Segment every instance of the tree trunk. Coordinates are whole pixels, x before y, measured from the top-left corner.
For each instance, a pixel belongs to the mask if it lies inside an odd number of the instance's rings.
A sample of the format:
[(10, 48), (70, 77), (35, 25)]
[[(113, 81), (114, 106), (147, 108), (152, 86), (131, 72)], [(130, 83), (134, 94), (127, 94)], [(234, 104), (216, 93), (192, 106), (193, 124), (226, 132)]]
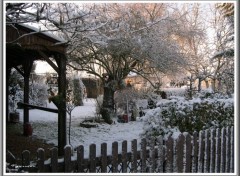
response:
[(111, 118), (113, 114), (114, 110), (114, 90), (113, 90), (109, 87), (105, 86), (107, 87), (104, 87), (103, 104), (100, 112), (101, 112), (102, 117), (106, 123), (107, 123), (111, 124), (112, 122)]
[(192, 74), (189, 80), (190, 81), (189, 90), (189, 95), (190, 99), (192, 99), (193, 89), (193, 84), (192, 86), (193, 83)]
[(216, 90), (216, 80), (217, 79), (213, 78), (212, 83), (212, 89), (214, 93)]
[(206, 88), (209, 88), (209, 84), (208, 80), (204, 80), (206, 85)]
[(198, 92), (202, 91), (201, 90), (201, 85), (202, 79), (200, 78), (198, 78)]

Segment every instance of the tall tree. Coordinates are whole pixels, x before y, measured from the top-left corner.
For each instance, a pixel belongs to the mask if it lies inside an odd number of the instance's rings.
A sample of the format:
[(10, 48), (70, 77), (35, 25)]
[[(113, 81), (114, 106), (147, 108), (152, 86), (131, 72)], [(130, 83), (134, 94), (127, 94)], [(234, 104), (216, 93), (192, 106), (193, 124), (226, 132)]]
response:
[(215, 42), (215, 51), (212, 58), (212, 62), (214, 73), (214, 80), (216, 80), (214, 83), (214, 90), (217, 91), (224, 92), (229, 94), (234, 92), (234, 3), (223, 3), (221, 4), (216, 4), (215, 9), (214, 23), (216, 31)]
[[(178, 5), (178, 8), (176, 8), (174, 13), (177, 17), (181, 18), (181, 23), (184, 24), (183, 28), (188, 29), (181, 35), (176, 36), (176, 40), (181, 47), (182, 52), (184, 52), (187, 59), (187, 63), (184, 68), (187, 74), (191, 74), (188, 76), (188, 80), (190, 83), (190, 87), (189, 89), (190, 97), (192, 97), (193, 86), (193, 82), (198, 81), (198, 91), (202, 90), (201, 89), (201, 82), (207, 78), (208, 74), (208, 65), (207, 59), (208, 61), (207, 53), (206, 32), (203, 9), (206, 7), (202, 4), (198, 3), (189, 3)], [(195, 35), (188, 35), (191, 34), (187, 31), (195, 31)]]
[(102, 111), (102, 115), (108, 123), (111, 123), (111, 113), (113, 112), (114, 104), (114, 92), (123, 86), (123, 80), (130, 72), (134, 72), (146, 78), (150, 74), (157, 70), (164, 73), (177, 71), (178, 67), (185, 64), (184, 56), (181, 52), (179, 46), (175, 40), (175, 36), (186, 34), (188, 33), (188, 37), (195, 34), (193, 29), (189, 34), (181, 25), (183, 24), (178, 21), (182, 18), (180, 17), (176, 18), (167, 11), (167, 4), (113, 4), (103, 4), (96, 7), (96, 13), (99, 14), (98, 18), (103, 22), (107, 22), (103, 26), (95, 31), (89, 31), (88, 37), (80, 38), (84, 41), (84, 45), (76, 45), (69, 49), (69, 66), (75, 69), (84, 70), (98, 77), (102, 80), (104, 87), (104, 97)]

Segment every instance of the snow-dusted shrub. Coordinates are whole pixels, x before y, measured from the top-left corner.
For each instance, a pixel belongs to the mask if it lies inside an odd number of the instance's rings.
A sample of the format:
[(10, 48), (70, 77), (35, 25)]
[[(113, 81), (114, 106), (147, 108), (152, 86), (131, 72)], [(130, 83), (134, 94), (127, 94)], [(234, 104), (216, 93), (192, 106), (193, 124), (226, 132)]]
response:
[(17, 108), (17, 103), (19, 102), (23, 102), (23, 96), (24, 94), (19, 85), (18, 84), (15, 86), (9, 86), (9, 94), (8, 98), (9, 102), (8, 103), (9, 109), (11, 112), (15, 112)]
[(185, 88), (163, 88), (165, 89), (161, 89), (167, 94), (167, 97), (174, 96), (179, 96), (184, 97), (187, 93), (187, 89)]
[(101, 112), (101, 110), (103, 102), (103, 95), (99, 95), (96, 99), (96, 105), (95, 103), (96, 107), (96, 113), (98, 116)]
[(205, 89), (201, 90), (202, 91), (196, 93), (194, 96), (194, 98), (198, 98), (203, 99), (208, 98), (217, 99), (215, 98), (220, 99), (224, 99), (229, 98), (229, 95), (218, 93), (212, 91), (214, 90), (210, 89)]
[(83, 100), (84, 88), (83, 81), (82, 83), (81, 79), (74, 78), (73, 80), (73, 84), (74, 90), (73, 88), (74, 100), (74, 105), (77, 106), (82, 106), (83, 104)]
[[(29, 87), (29, 104), (39, 106), (44, 106), (46, 105), (46, 101), (48, 96), (47, 89), (47, 85), (40, 83), (33, 82)], [(11, 87), (10, 85), (9, 89), (10, 93), (9, 96), (9, 102), (10, 110), (16, 110), (18, 101), (19, 102), (23, 102), (23, 99), (24, 93), (22, 89), (19, 85), (18, 85)], [(14, 106), (14, 109), (11, 108)]]
[(214, 98), (210, 99), (210, 98), (205, 99), (195, 98), (191, 100), (186, 100), (182, 97), (172, 97), (172, 100), (163, 100), (157, 103), (158, 108), (150, 111), (143, 117), (138, 119), (145, 121), (144, 132), (143, 136), (145, 137), (162, 135), (164, 136), (172, 134), (175, 131), (186, 132), (193, 133), (194, 131), (198, 131), (211, 128), (223, 127), (231, 125), (234, 125), (234, 103), (233, 98), (229, 98), (221, 99)]
[(30, 85), (30, 90), (29, 103), (33, 105), (40, 106), (44, 106), (46, 105), (46, 101), (48, 96), (47, 88), (48, 89), (47, 85), (45, 84), (34, 82)]
[(83, 104), (84, 95), (85, 91), (85, 86), (80, 78), (76, 76), (71, 77), (73, 78), (68, 78), (68, 90), (70, 90), (68, 94), (68, 98), (70, 102), (74, 104), (74, 106), (82, 106)]
[(143, 126), (144, 134), (143, 132), (142, 136), (148, 139), (151, 137), (156, 137), (161, 135), (165, 137), (166, 138), (174, 132), (176, 132), (181, 131), (176, 127), (172, 127), (168, 125), (170, 119), (168, 118), (163, 118), (162, 115), (162, 109), (159, 107), (156, 108), (147, 112), (145, 116), (142, 117), (137, 119), (139, 121), (144, 121), (145, 123), (145, 125)]

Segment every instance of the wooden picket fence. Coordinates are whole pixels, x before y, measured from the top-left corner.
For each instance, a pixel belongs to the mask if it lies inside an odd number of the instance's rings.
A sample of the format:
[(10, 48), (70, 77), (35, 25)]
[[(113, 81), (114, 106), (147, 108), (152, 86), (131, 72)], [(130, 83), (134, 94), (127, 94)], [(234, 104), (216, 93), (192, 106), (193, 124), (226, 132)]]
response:
[(51, 149), (51, 157), (47, 160), (44, 159), (45, 152), (42, 148), (38, 149), (37, 154), (37, 164), (32, 164), (29, 159), (30, 157), (30, 152), (26, 150), (22, 154), (22, 169), (27, 172), (41, 172), (54, 173), (59, 172), (100, 173), (234, 173), (234, 126), (220, 129), (200, 131), (199, 133), (195, 132), (192, 136), (186, 133), (180, 134), (177, 139), (174, 139), (170, 136), (166, 141), (161, 137), (156, 139), (152, 138), (147, 143), (146, 139), (142, 139), (140, 149), (138, 152), (137, 139), (131, 141), (131, 152), (127, 152), (127, 141), (122, 141), (122, 151), (118, 152), (118, 142), (112, 142), (112, 155), (107, 155), (107, 143), (101, 143), (101, 156), (97, 157), (96, 154), (96, 144), (90, 144), (89, 157), (84, 159), (84, 146), (80, 145), (76, 150), (76, 156), (72, 154), (72, 150), (70, 146), (66, 146), (64, 156), (61, 160), (58, 157), (58, 152), (57, 148)]

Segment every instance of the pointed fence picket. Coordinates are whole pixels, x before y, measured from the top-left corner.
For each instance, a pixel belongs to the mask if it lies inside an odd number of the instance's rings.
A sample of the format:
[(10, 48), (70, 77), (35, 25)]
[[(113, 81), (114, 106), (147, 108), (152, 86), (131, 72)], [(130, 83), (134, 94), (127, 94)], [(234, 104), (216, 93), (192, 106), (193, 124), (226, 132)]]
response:
[[(131, 151), (127, 153), (127, 141), (122, 141), (122, 151), (119, 153), (118, 146), (118, 142), (112, 142), (112, 155), (107, 155), (107, 143), (101, 143), (101, 152), (100, 156), (96, 156), (96, 145), (92, 143), (89, 147), (89, 157), (84, 159), (84, 146), (81, 145), (76, 148), (76, 156), (71, 155), (73, 152), (71, 146), (66, 146), (64, 149), (64, 154), (63, 158), (58, 158), (58, 148), (51, 148), (51, 156), (47, 161), (45, 158), (45, 151), (41, 148), (37, 150), (37, 161), (34, 165), (30, 160), (30, 152), (26, 150), (22, 152), (22, 166), (19, 167), (19, 170), (23, 170), (27, 172), (38, 172), (53, 173), (57, 172), (98, 173), (150, 173), (199, 173), (234, 173), (234, 127), (226, 127), (228, 128), (205, 130), (206, 131), (194, 132), (192, 136), (186, 133), (180, 134), (178, 138), (174, 139), (170, 136), (164, 141), (162, 135), (156, 139), (152, 138), (148, 141), (145, 139), (141, 139), (141, 146), (137, 147), (137, 141), (135, 138), (131, 143)], [(136, 149), (141, 148), (139, 151)]]

